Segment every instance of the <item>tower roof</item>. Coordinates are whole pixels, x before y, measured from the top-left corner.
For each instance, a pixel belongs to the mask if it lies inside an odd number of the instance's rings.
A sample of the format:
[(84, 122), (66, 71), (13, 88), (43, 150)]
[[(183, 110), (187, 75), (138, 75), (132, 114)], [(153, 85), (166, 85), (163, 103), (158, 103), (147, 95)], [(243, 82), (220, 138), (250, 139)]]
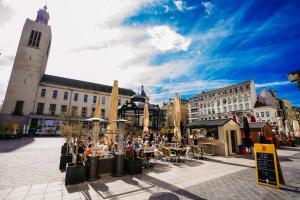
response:
[(44, 7), (38, 10), (36, 19), (35, 21), (42, 24), (48, 25), (48, 23), (50, 16), (49, 18), (49, 13), (47, 11), (47, 5), (44, 6)]

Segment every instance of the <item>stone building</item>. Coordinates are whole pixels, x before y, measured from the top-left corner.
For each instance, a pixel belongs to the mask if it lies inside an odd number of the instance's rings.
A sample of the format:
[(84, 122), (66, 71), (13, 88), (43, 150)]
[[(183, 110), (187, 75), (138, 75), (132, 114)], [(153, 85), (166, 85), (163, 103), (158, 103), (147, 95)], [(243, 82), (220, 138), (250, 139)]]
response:
[[(164, 127), (169, 128), (174, 128), (174, 117), (173, 119), (174, 113), (174, 99), (169, 99), (168, 101), (164, 102), (163, 101), (162, 110), (163, 110), (165, 115), (164, 118)], [(181, 98), (180, 99), (181, 109), (181, 113), (182, 127), (186, 127), (189, 121), (188, 120), (188, 100)]]
[(234, 116), (237, 116), (237, 121), (244, 115), (252, 115), (254, 106), (256, 101), (256, 93), (254, 84), (253, 80), (248, 81), (213, 90), (207, 92), (203, 92), (189, 99), (189, 103), (188, 107), (189, 111), (189, 122), (200, 120), (230, 119)]
[[(9, 120), (17, 121), (22, 127), (25, 123), (35, 129), (34, 127), (55, 126), (60, 119), (62, 115), (67, 114), (84, 118), (91, 117), (95, 109), (97, 100), (101, 100), (101, 105), (103, 118), (107, 118), (109, 111), (110, 97), (112, 86), (105, 85), (83, 81), (66, 78), (45, 74), (52, 39), (51, 28), (48, 24), (49, 14), (46, 7), (38, 11), (36, 20), (26, 19), (21, 36), (12, 71), (9, 81), (7, 90), (1, 113), (0, 120)], [(129, 89), (119, 88), (119, 105), (123, 104), (133, 96), (135, 92)]]

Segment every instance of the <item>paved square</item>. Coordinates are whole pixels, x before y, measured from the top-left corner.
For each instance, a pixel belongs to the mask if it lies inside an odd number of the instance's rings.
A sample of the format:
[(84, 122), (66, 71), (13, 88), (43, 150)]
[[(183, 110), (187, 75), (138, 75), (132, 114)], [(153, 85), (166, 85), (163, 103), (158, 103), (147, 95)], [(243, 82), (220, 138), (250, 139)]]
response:
[(65, 187), (64, 182), (65, 173), (61, 173), (58, 168), (59, 164), (60, 151), (60, 147), (63, 142), (63, 138), (23, 138), (21, 139), (0, 141), (0, 200), (5, 199), (131, 199), (133, 200), (154, 199), (257, 199), (275, 200), (282, 199), (300, 199), (300, 148), (285, 148), (285, 150), (279, 150), (278, 153), (286, 183), (280, 190), (255, 184), (255, 171), (253, 159), (244, 156), (226, 157), (208, 157), (208, 159), (198, 161), (194, 160), (188, 160), (187, 164), (181, 163), (171, 163), (163, 161), (157, 162), (154, 168), (146, 169), (143, 174), (132, 176), (125, 176), (121, 178), (112, 177), (108, 174), (101, 177), (98, 181)]

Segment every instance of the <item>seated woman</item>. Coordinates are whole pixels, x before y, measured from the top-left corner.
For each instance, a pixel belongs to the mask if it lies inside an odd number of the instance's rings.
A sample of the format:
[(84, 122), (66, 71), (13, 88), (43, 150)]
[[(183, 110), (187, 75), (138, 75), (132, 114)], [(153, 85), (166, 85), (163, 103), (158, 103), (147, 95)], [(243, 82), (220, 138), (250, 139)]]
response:
[(87, 157), (92, 153), (91, 144), (89, 144), (85, 151), (85, 156)]

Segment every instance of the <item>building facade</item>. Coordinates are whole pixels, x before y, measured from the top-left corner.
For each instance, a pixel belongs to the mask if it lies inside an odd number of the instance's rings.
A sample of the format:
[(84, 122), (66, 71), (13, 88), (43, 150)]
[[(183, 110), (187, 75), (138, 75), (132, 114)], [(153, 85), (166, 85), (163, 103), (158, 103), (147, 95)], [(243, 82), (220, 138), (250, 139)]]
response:
[[(162, 103), (162, 110), (163, 110), (165, 114), (164, 119), (164, 127), (169, 128), (174, 128), (174, 99), (170, 99), (167, 101)], [(181, 98), (180, 99), (181, 116), (182, 126), (185, 128), (188, 123), (188, 100)]]
[(188, 109), (189, 111), (189, 121), (191, 122), (199, 120), (229, 119), (233, 117), (233, 115), (240, 116), (245, 115), (249, 115), (253, 114), (253, 110), (256, 100), (256, 93), (254, 84), (253, 80), (248, 81), (218, 89), (206, 92), (203, 92), (189, 99)]
[[(49, 75), (45, 74), (49, 52), (50, 52), (52, 35), (51, 34), (51, 27), (48, 25), (49, 15), (45, 6), (44, 8), (39, 10), (35, 21), (27, 19), (24, 25), (19, 44), (14, 63), (0, 117), (1, 120), (13, 120), (18, 122), (22, 127), (24, 124), (33, 129), (37, 127), (41, 128), (45, 126), (54, 126), (65, 115), (75, 116), (85, 118), (92, 117), (96, 107), (96, 102), (100, 99), (103, 118), (107, 118), (109, 111), (112, 86), (105, 85), (72, 79)], [(136, 93), (129, 89), (119, 88), (119, 106), (129, 100)]]

